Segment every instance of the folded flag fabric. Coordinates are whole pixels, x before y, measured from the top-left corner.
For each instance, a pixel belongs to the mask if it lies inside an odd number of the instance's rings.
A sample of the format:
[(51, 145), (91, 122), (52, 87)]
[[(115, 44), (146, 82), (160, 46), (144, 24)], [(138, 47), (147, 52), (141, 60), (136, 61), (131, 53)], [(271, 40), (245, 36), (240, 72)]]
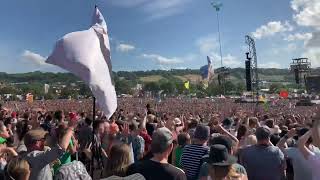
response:
[(190, 89), (190, 82), (188, 81), (187, 80), (184, 84), (184, 86), (186, 89)]
[(94, 12), (92, 26), (87, 30), (69, 33), (57, 41), (56, 45), (52, 53), (48, 58), (46, 62), (50, 64), (56, 65), (74, 74), (83, 80), (90, 88), (100, 108), (109, 119), (117, 108), (117, 98), (113, 81), (112, 80), (112, 69), (110, 51), (109, 39), (107, 31), (107, 26), (104, 18), (97, 7), (96, 7)]
[(207, 80), (209, 81), (214, 75), (214, 69), (213, 67), (211, 58), (208, 56), (207, 55), (207, 60), (208, 64), (204, 66), (203, 65), (200, 69), (200, 71), (202, 78), (202, 79)]

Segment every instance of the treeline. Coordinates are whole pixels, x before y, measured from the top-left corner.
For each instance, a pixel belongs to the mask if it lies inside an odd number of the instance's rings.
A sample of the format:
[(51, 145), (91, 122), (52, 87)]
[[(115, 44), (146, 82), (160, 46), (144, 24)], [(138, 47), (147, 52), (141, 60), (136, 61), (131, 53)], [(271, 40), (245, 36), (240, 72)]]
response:
[[(198, 96), (211, 96), (220, 94), (224, 92), (235, 95), (240, 94), (245, 90), (245, 70), (242, 68), (230, 69), (230, 75), (224, 87), (219, 85), (217, 79), (211, 82), (206, 88), (200, 80), (194, 81), (196, 80), (190, 81), (190, 89), (185, 89), (184, 82), (190, 76), (195, 75), (195, 77), (199, 77), (201, 71), (192, 69), (180, 70), (172, 70), (166, 71), (162, 70), (140, 71), (131, 72), (125, 71), (113, 72), (113, 77), (116, 87), (117, 94), (136, 94), (148, 92), (156, 96), (160, 92), (169, 96), (183, 94), (195, 94)], [(15, 74), (0, 73), (0, 95), (7, 94), (18, 94), (23, 95), (27, 93), (32, 93), (38, 97), (57, 98), (66, 98), (71, 97), (75, 98), (81, 96), (90, 96), (91, 94), (90, 89), (77, 77), (70, 73), (47, 73), (38, 71), (29, 73)], [(282, 84), (294, 84), (294, 75), (287, 69), (259, 69), (259, 76), (262, 81), (266, 81), (272, 84), (269, 88), (275, 92), (282, 88), (291, 88), (291, 86), (285, 85)], [(157, 76), (161, 79), (148, 81), (143, 79), (153, 76)], [(49, 84), (50, 88), (48, 93), (44, 94), (44, 84)], [(315, 70), (315, 72), (319, 74), (319, 69)], [(265, 89), (269, 87), (261, 87)]]

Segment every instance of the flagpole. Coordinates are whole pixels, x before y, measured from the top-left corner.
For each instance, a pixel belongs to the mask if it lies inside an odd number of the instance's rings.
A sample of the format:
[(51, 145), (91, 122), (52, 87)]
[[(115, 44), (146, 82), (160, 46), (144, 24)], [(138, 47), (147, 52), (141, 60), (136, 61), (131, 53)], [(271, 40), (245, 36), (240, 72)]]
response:
[[(91, 150), (92, 154), (91, 161), (91, 175), (93, 179), (94, 171), (94, 144), (95, 146), (94, 142), (95, 144), (94, 139), (95, 139), (94, 136), (94, 130), (92, 127), (92, 143)], [(93, 114), (93, 121), (92, 121), (94, 124), (96, 113), (96, 99), (93, 95), (93, 110), (92, 108)]]

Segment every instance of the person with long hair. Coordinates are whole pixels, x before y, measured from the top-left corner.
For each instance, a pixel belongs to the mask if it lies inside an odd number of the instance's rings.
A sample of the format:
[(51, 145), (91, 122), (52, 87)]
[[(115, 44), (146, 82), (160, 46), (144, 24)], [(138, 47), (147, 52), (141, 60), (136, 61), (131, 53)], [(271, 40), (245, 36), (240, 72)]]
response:
[(126, 176), (128, 166), (130, 165), (131, 160), (130, 147), (126, 144), (115, 144), (117, 145), (113, 145), (111, 149), (109, 158), (106, 166), (103, 173), (105, 177), (115, 176), (119, 176), (122, 177)]
[(13, 180), (29, 180), (30, 174), (30, 167), (29, 163), (25, 160), (19, 157), (13, 159), (8, 163), (7, 168), (7, 173), (6, 173), (8, 178), (6, 179)]
[(248, 179), (243, 174), (237, 173), (233, 165), (237, 162), (237, 158), (229, 154), (227, 148), (223, 145), (219, 144), (215, 144), (210, 147), (210, 152), (209, 156), (210, 157), (205, 160), (209, 165), (209, 178), (207, 179), (218, 180), (243, 180)]

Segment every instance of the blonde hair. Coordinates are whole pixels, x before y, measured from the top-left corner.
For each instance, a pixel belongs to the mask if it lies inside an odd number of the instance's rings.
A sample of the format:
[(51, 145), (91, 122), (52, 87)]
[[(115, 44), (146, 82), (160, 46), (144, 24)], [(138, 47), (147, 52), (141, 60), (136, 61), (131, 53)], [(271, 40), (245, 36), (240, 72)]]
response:
[(131, 159), (132, 158), (130, 154), (131, 150), (129, 146), (126, 144), (119, 144), (112, 146), (110, 153), (110, 157), (104, 170), (104, 175), (105, 177), (109, 177), (113, 175), (124, 177), (126, 176), (126, 172), (129, 165), (130, 165)]
[(24, 180), (29, 179), (30, 173), (30, 168), (29, 163), (25, 160), (19, 157), (13, 159), (8, 163), (7, 168), (7, 173), (9, 177), (9, 179), (14, 180)]
[(232, 165), (226, 166), (214, 166), (210, 165), (209, 168), (209, 174), (212, 180), (213, 179), (217, 180), (228, 179), (236, 179), (241, 177), (241, 174), (237, 173), (235, 169)]

